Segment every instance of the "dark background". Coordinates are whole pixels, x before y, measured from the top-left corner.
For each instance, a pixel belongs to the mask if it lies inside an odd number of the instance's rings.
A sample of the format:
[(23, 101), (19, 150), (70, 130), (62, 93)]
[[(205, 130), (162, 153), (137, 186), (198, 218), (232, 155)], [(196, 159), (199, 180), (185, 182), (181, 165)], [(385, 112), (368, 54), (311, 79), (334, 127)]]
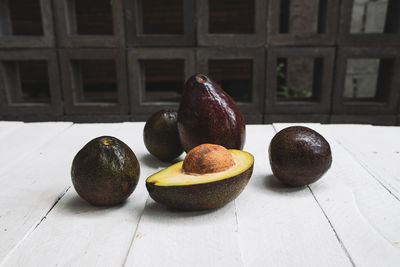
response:
[(64, 120), (81, 122), (142, 121), (161, 108), (177, 108), (185, 79), (198, 72), (208, 73), (237, 101), (248, 123), (296, 122), (400, 124), (399, 92), (400, 88), (400, 1), (394, 0), (248, 0), (124, 0), (0, 0), (0, 119), (29, 121)]

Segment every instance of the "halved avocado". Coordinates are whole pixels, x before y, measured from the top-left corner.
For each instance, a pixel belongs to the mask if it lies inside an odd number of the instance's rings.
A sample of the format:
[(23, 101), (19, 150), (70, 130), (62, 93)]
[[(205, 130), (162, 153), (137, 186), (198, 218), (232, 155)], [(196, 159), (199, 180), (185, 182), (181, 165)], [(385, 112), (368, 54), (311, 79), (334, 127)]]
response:
[[(221, 171), (213, 165), (209, 170), (217, 170), (217, 172), (203, 173), (208, 168), (204, 166), (204, 162), (208, 162), (222, 158), (216, 154), (217, 157), (210, 156), (209, 150), (206, 154), (201, 155), (202, 159), (196, 157), (192, 161), (195, 167), (199, 167), (199, 171), (204, 171), (200, 174), (187, 171), (191, 166), (188, 164), (192, 151), (200, 147), (208, 150), (211, 148), (205, 148), (200, 145), (189, 152), (184, 161), (179, 162), (159, 172), (154, 174), (146, 179), (146, 186), (150, 195), (155, 201), (173, 208), (183, 210), (203, 210), (217, 208), (222, 206), (235, 199), (243, 190), (247, 184), (252, 174), (254, 161), (254, 157), (250, 153), (234, 149), (228, 150), (222, 147), (229, 155), (233, 165)], [(206, 145), (210, 146), (218, 146), (217, 145)]]

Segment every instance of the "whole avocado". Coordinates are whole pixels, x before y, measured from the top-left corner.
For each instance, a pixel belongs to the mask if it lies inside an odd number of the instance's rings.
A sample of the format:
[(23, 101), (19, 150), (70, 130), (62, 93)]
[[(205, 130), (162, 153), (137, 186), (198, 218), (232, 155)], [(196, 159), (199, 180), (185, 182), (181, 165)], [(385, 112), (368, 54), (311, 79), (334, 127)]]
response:
[(75, 156), (72, 163), (71, 174), (73, 186), (80, 197), (92, 204), (101, 206), (118, 204), (128, 198), (135, 189), (139, 179), (140, 173), (140, 167), (137, 158), (131, 149), (123, 142), (115, 137), (107, 136), (102, 136), (92, 140), (83, 147)]
[(154, 114), (147, 120), (144, 128), (143, 135), (144, 143), (148, 151), (154, 156), (164, 161), (169, 161), (174, 159), (181, 155), (183, 151), (180, 141), (177, 126), (177, 112), (172, 110), (160, 110)]
[(207, 143), (220, 145), (228, 149), (243, 149), (245, 141), (245, 120), (236, 102), (214, 81), (207, 76), (202, 74), (197, 74), (189, 78), (186, 82), (178, 112), (178, 130), (180, 139), (183, 149), (187, 152), (193, 148), (201, 144)]
[(296, 126), (292, 126), (284, 129), (277, 133), (270, 142), (269, 151), (269, 158), (272, 171), (276, 178), (286, 185), (295, 187), (307, 185), (316, 181), (330, 168), (332, 161), (331, 149), (329, 144), (322, 135), (311, 129), (306, 127)]

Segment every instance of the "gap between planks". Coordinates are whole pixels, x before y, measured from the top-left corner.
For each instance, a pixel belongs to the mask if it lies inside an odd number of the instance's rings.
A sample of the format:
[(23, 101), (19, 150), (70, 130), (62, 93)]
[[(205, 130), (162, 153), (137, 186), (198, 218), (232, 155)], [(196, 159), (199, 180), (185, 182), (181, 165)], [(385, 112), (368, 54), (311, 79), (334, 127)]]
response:
[[(58, 196), (53, 203), (50, 203), (48, 210), (44, 211), (43, 215), (38, 218), (36, 222), (33, 223), (31, 228), (29, 228), (26, 232), (7, 253), (0, 261), (0, 266), (4, 266), (7, 262), (26, 240), (38, 229), (47, 217), (71, 188), (71, 184), (62, 189)], [(24, 156), (19, 159), (20, 161), (23, 159), (29, 159), (42, 150), (46, 151), (46, 149), (51, 150), (50, 144), (54, 144), (56, 140), (54, 139), (60, 136), (68, 135), (73, 127), (77, 124), (71, 123), (61, 131), (57, 132), (50, 138), (38, 146), (35, 146)], [(24, 125), (30, 125), (39, 124), (41, 123), (24, 123)], [(118, 127), (120, 128), (122, 125), (121, 123)]]
[[(72, 237), (65, 241), (61, 239), (53, 240), (53, 234), (63, 235), (67, 235), (71, 236), (71, 231), (67, 229), (60, 229), (55, 232), (52, 230), (52, 226), (56, 228), (62, 225), (62, 221), (66, 219), (69, 225), (78, 229), (86, 226), (91, 228), (86, 230), (92, 234), (99, 236), (99, 232), (104, 232), (104, 228), (100, 227), (90, 227), (90, 220), (95, 218), (81, 215), (81, 219), (88, 217), (88, 220), (84, 219), (83, 223), (79, 223), (69, 216), (65, 217), (64, 211), (67, 203), (72, 198), (77, 198), (75, 190), (72, 189), (58, 202), (48, 214), (48, 220), (42, 220), (42, 222), (25, 240), (17, 251), (11, 255), (10, 260), (6, 262), (11, 265), (31, 260), (40, 262), (40, 255), (47, 255), (54, 258), (48, 258), (48, 263), (59, 264), (65, 264), (69, 256), (61, 257), (59, 253), (57, 257), (53, 257), (61, 251), (49, 252), (44, 250), (46, 242), (55, 242), (55, 246), (61, 248), (68, 249), (68, 241), (81, 239)], [(91, 136), (85, 143), (96, 136), (92, 135), (95, 133), (103, 135), (105, 130), (108, 135), (113, 135), (127, 143), (135, 152), (136, 156), (140, 158), (144, 156), (144, 144), (137, 145), (135, 141), (141, 139), (143, 124), (133, 123), (123, 123), (121, 124), (114, 124), (114, 126), (119, 125), (119, 129), (124, 125), (123, 129), (119, 130), (109, 124), (104, 129), (104, 125), (95, 128), (87, 126), (83, 128), (78, 129), (72, 133), (72, 137), (79, 135), (81, 137), (78, 143)], [(113, 216), (102, 216), (95, 220), (102, 225), (104, 221), (106, 229), (115, 231), (115, 229), (110, 229), (110, 220), (124, 220), (123, 227), (124, 225), (126, 230), (132, 226), (127, 224), (131, 219), (132, 214), (126, 212), (133, 207), (140, 208), (137, 200), (142, 200), (143, 196), (140, 199), (136, 199), (129, 201), (124, 206), (102, 211), (94, 208), (88, 207), (80, 200), (87, 215), (93, 214), (94, 216), (98, 213), (114, 213)], [(69, 252), (73, 251), (72, 255), (81, 256), (73, 259), (79, 263), (87, 261), (96, 260), (97, 250), (98, 248), (87, 251), (90, 254), (88, 256), (85, 251), (79, 250), (85, 246), (91, 241), (86, 239), (84, 236), (82, 244), (77, 249), (73, 249)], [(116, 264), (116, 254), (120, 255), (117, 260), (118, 265), (122, 265), (126, 251), (129, 251), (129, 246), (136, 228), (129, 231), (122, 231), (130, 234), (124, 239), (129, 240), (125, 246), (123, 246), (123, 250), (119, 249), (118, 252), (112, 253), (112, 257), (105, 258), (106, 262), (110, 263), (110, 260)], [(141, 167), (141, 177), (153, 171), (151, 165)], [(103, 245), (110, 249), (110, 245), (121, 241), (118, 237), (119, 235), (109, 239), (110, 235), (103, 235), (111, 242), (109, 246)], [(144, 187), (139, 184), (135, 191), (133, 198), (138, 198), (141, 192), (136, 192), (142, 187), (140, 191), (143, 191)], [(35, 244), (40, 244), (34, 249), (34, 253), (28, 251), (30, 247)], [(141, 214), (142, 209), (135, 209)], [(79, 216), (79, 209), (75, 215)], [(139, 225), (135, 222), (135, 226)]]
[[(332, 134), (333, 137), (338, 144), (339, 144), (358, 162), (383, 188), (387, 190), (389, 194), (391, 194), (396, 200), (400, 201), (399, 195), (398, 195), (392, 191), (393, 190), (389, 188), (391, 184), (387, 184), (379, 178), (378, 179), (379, 175), (372, 171), (370, 166), (363, 159), (358, 156), (353, 152), (351, 150), (348, 145), (347, 145), (343, 142), (334, 134)], [(372, 124), (371, 127), (373, 127)]]
[(28, 230), (24, 236), (18, 242), (9, 252), (3, 259), (0, 263), (0, 266), (4, 266), (8, 260), (12, 255), (29, 236), (33, 233), (46, 218), (50, 213), (53, 209), (65, 195), (67, 193), (71, 186), (69, 186), (65, 191), (61, 193), (61, 194), (55, 202), (46, 213), (42, 218), (40, 218), (38, 222), (32, 226), (32, 228)]
[[(355, 264), (345, 245), (343, 243), (337, 232), (333, 226), (332, 223), (326, 213), (321, 204), (316, 197), (313, 191), (309, 185), (307, 185), (307, 187), (314, 199), (318, 205), (318, 206), (322, 212), (335, 236), (340, 246), (343, 250), (345, 254), (348, 258), (353, 267)], [(275, 122), (272, 126), (275, 131), (275, 133), (277, 133), (281, 130), (277, 129)], [(293, 126), (297, 125), (295, 124), (291, 125)], [(321, 125), (319, 124), (317, 123), (317, 125)]]
[[(355, 266), (355, 265), (347, 249), (340, 238), (333, 226), (329, 218), (318, 200), (315, 195), (313, 191), (310, 187), (311, 186), (307, 185), (308, 190), (309, 190), (313, 197), (316, 202), (324, 215), (324, 216), (328, 222), (337, 239), (337, 240), (342, 248), (349, 259), (352, 265)], [(280, 132), (279, 131), (276, 127), (276, 126), (274, 123), (272, 126), (276, 133)], [(294, 123), (293, 125), (295, 125)]]
[[(61, 192), (57, 199), (52, 204), (49, 209), (43, 216), (38, 219), (37, 223), (34, 223), (30, 229), (26, 233), (4, 257), (3, 259), (0, 259), (0, 266), (2, 266), (6, 263), (9, 258), (18, 248), (24, 241), (29, 236), (33, 233), (51, 211), (57, 204), (66, 193), (69, 190), (70, 186), (68, 188)], [(45, 146), (53, 141), (57, 137), (68, 131), (75, 124), (71, 123), (69, 125), (60, 131), (55, 133), (53, 136), (38, 146), (33, 147), (30, 151), (25, 154), (18, 160), (20, 161), (27, 158), (43, 148)], [(38, 125), (43, 123), (33, 123), (15, 122), (11, 131), (2, 132), (3, 135), (7, 135), (11, 134), (15, 131), (21, 129), (25, 125), (32, 125), (36, 124)], [(11, 125), (11, 122), (1, 122), (3, 126), (3, 124), (7, 125)], [(4, 137), (6, 136), (1, 136)]]
[[(399, 237), (398, 224), (400, 220), (400, 211), (397, 204), (398, 202), (367, 168), (341, 143), (336, 140), (335, 135), (331, 130), (335, 129), (337, 133), (342, 133), (344, 130), (333, 126), (324, 126), (317, 124), (299, 124), (315, 129), (326, 137), (331, 143), (331, 147), (335, 150), (337, 161), (341, 163), (331, 170), (331, 175), (335, 174), (342, 178), (334, 177), (330, 177), (332, 180), (324, 180), (309, 186), (321, 189), (317, 196), (313, 193), (314, 197), (317, 199), (325, 197), (332, 198), (334, 207), (327, 202), (321, 203), (317, 201), (338, 236), (342, 236), (341, 240), (351, 258), (353, 263), (367, 266), (371, 266), (384, 263), (388, 266), (396, 266), (395, 262), (398, 262), (400, 255), (397, 247), (395, 248), (396, 241)], [(336, 193), (343, 193), (343, 199), (337, 197), (331, 194), (337, 189), (324, 189), (325, 184), (331, 186), (339, 186)], [(281, 129), (294, 124), (279, 124), (278, 127)], [(373, 142), (369, 146), (376, 147), (377, 143)], [(351, 205), (345, 204), (349, 201), (352, 201)], [(338, 218), (338, 214), (342, 216)]]

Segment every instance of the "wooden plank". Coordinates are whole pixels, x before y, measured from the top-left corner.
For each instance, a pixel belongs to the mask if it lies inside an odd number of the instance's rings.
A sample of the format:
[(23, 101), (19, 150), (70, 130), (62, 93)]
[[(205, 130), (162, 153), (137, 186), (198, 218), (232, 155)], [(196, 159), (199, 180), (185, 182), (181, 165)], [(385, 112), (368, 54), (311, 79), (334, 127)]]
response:
[[(139, 224), (131, 247), (125, 263), (126, 266), (238, 266), (242, 266), (241, 252), (238, 242), (238, 232), (235, 207), (233, 202), (219, 209), (215, 210), (199, 212), (184, 212), (173, 210), (158, 204), (149, 198)], [(180, 159), (184, 159), (182, 155)]]
[(400, 127), (373, 126), (369, 125), (328, 125), (326, 126), (337, 142), (341, 144), (351, 155), (359, 161), (359, 163), (392, 194), (398, 199), (400, 199), (400, 142), (397, 141), (400, 134)]
[[(392, 195), (364, 168), (358, 162), (351, 154), (332, 137), (328, 127), (314, 124), (306, 126), (314, 129), (323, 135), (330, 143), (333, 155), (333, 165), (323, 178), (309, 187), (327, 217), (353, 262), (357, 266), (397, 266), (400, 261), (399, 241), (400, 237), (400, 208), (399, 201)], [(286, 124), (275, 125), (278, 130), (290, 125)]]
[[(9, 255), (12, 250), (16, 250), (37, 226), (52, 207), (71, 185), (70, 179), (70, 170), (73, 157), (82, 146), (91, 139), (99, 135), (108, 133), (112, 130), (116, 131), (120, 124), (90, 124), (88, 125), (75, 125), (62, 133), (42, 147), (25, 158), (22, 164), (17, 168), (12, 168), (1, 177), (0, 182), (0, 241), (0, 262), (5, 260), (6, 255)], [(49, 125), (53, 124), (55, 128), (68, 124), (51, 123), (49, 124), (29, 124), (27, 128), (23, 127), (27, 133), (35, 133), (35, 136), (40, 136), (40, 128), (43, 132), (43, 136), (46, 136), (51, 129)], [(22, 132), (18, 130), (18, 137), (22, 136)], [(15, 153), (11, 146), (10, 151)], [(38, 258), (42, 255), (37, 254)]]
[(217, 210), (202, 212), (183, 212), (171, 210), (156, 203), (150, 199), (146, 203), (145, 211), (142, 217), (126, 262), (126, 266), (239, 266), (243, 266), (241, 254), (237, 238), (237, 228), (235, 210), (233, 202)]
[(247, 127), (248, 136), (247, 136), (245, 149), (255, 156), (254, 172), (249, 184), (236, 201), (239, 229), (240, 244), (244, 262), (246, 266), (352, 266), (350, 262), (319, 206), (308, 188), (295, 189), (284, 187), (273, 177), (268, 158), (268, 145), (275, 133), (271, 125), (252, 125)]
[[(68, 149), (68, 156), (57, 161), (57, 176), (64, 176), (64, 180), (70, 182), (69, 174), (72, 158), (79, 148), (90, 139), (105, 134), (112, 135), (120, 139), (129, 145), (135, 153), (141, 165), (141, 174), (139, 184), (131, 196), (125, 203), (112, 207), (104, 208), (91, 206), (78, 197), (74, 189), (70, 189), (45, 218), (41, 224), (20, 245), (8, 258), (5, 262), (5, 266), (26, 265), (42, 265), (45, 259), (46, 265), (61, 266), (69, 265), (78, 266), (119, 266), (123, 265), (134, 235), (137, 224), (143, 211), (148, 194), (145, 188), (144, 179), (160, 167), (167, 165), (149, 155), (142, 141), (144, 123), (125, 123), (123, 124), (99, 124), (74, 126), (68, 137), (69, 142), (60, 145), (65, 148), (72, 145), (74, 149)], [(47, 174), (41, 177), (54, 177), (55, 175)], [(54, 145), (53, 149), (58, 149)]]
[(5, 137), (12, 132), (17, 129), (23, 126), (25, 124), (22, 122), (10, 121), (0, 121), (0, 137), (4, 138)]
[(0, 171), (0, 180), (2, 180), (7, 171), (20, 167), (22, 162), (25, 162), (26, 158), (45, 144), (56, 137), (73, 124), (69, 122), (44, 122), (42, 123), (26, 123), (21, 127), (12, 132), (12, 136), (6, 139), (3, 139), (2, 148), (0, 151), (0, 162), (6, 162), (8, 163), (3, 165)]

